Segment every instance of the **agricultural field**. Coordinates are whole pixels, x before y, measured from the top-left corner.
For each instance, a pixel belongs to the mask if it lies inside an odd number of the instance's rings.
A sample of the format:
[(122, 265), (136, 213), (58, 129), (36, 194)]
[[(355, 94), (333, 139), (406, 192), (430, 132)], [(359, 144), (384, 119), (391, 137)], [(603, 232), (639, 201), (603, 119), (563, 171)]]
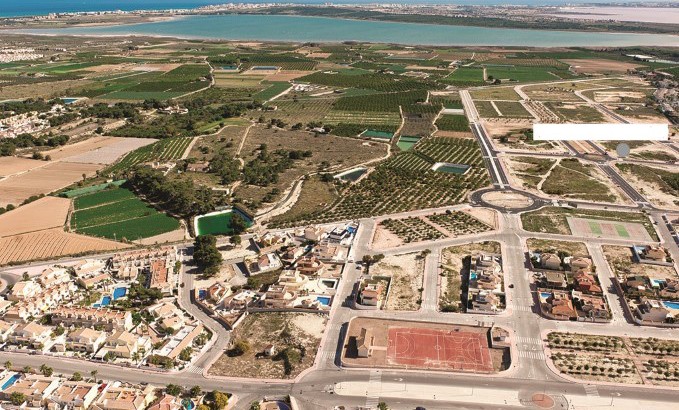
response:
[(323, 120), (324, 123), (332, 124), (332, 122), (323, 119), (331, 112), (332, 106), (335, 99), (331, 98), (322, 98), (291, 100), (286, 98), (282, 98), (271, 102), (268, 106), (274, 105), (278, 108), (274, 111), (265, 111), (261, 112), (261, 116), (267, 120), (276, 119), (282, 120), (289, 124), (293, 125), (299, 123), (306, 124), (310, 122)]
[(118, 77), (114, 79), (101, 81), (80, 89), (76, 94), (80, 96), (108, 100), (136, 100), (157, 99), (162, 100), (179, 97), (185, 94), (209, 87), (210, 83), (205, 78), (209, 75), (210, 69), (206, 64), (185, 64), (165, 72), (153, 71), (135, 73)]
[(427, 96), (427, 92), (423, 90), (410, 91), (378, 94), (373, 94), (362, 96), (352, 96), (342, 97), (335, 102), (333, 106), (333, 110), (354, 111), (383, 112), (394, 112), (398, 113), (400, 107), (409, 107), (425, 101)]
[(465, 212), (453, 211), (444, 213), (431, 215), (426, 216), (426, 219), (433, 223), (447, 232), (448, 236), (456, 237), (458, 236), (482, 233), (493, 229), (491, 226)]
[(175, 160), (181, 158), (185, 151), (192, 141), (192, 137), (175, 137), (160, 140), (152, 144), (141, 147), (129, 153), (118, 162), (108, 169), (110, 173), (127, 170), (136, 165), (150, 162)]
[(269, 87), (253, 95), (254, 100), (267, 101), (289, 89), (292, 86), (287, 82), (275, 82), (271, 83), (263, 83)]
[(75, 163), (53, 161), (51, 162), (45, 162), (44, 166), (31, 169), (30, 171), (0, 180), (0, 206), (4, 207), (9, 204), (18, 205), (31, 197), (49, 193), (66, 187), (83, 179), (83, 175), (86, 177), (91, 177), (95, 175), (97, 170), (101, 169), (102, 165), (97, 164)]
[[(326, 211), (308, 215), (306, 219), (301, 218), (296, 222), (300, 225), (303, 221), (326, 222), (382, 215), (419, 209), (445, 206), (463, 202), (469, 192), (484, 186), (489, 182), (480, 149), (475, 140), (454, 138), (431, 137), (422, 140), (409, 151), (400, 153), (381, 163), (365, 178), (356, 184), (346, 187), (340, 198)], [(430, 170), (436, 162), (446, 162), (471, 165), (465, 174), (459, 174)]]
[(74, 199), (74, 211), (71, 217), (70, 226), (73, 231), (93, 236), (124, 241), (151, 237), (179, 229), (179, 222), (175, 219), (157, 211), (157, 210), (138, 199), (133, 193), (126, 189), (118, 187), (80, 196)]
[(74, 255), (85, 254), (90, 252), (105, 251), (126, 248), (126, 244), (65, 232), (64, 228), (71, 202), (68, 198), (45, 197), (0, 215), (0, 265)]
[(552, 332), (548, 336), (546, 341), (551, 353), (550, 358), (559, 371), (572, 377), (588, 381), (651, 385), (675, 387), (679, 385), (679, 361), (677, 357), (679, 345), (676, 341), (651, 338), (618, 337)]
[(436, 126), (439, 130), (444, 131), (448, 131), (469, 132), (469, 123), (467, 119), (464, 115), (441, 115), (436, 121)]
[(404, 77), (387, 74), (373, 73), (352, 73), (331, 71), (333, 72), (317, 72), (297, 79), (298, 82), (305, 82), (325, 86), (340, 88), (353, 88), (368, 89), (383, 92), (402, 92), (416, 90), (424, 90), (428, 88), (437, 88), (436, 84), (426, 81), (420, 81)]
[(407, 217), (409, 218), (397, 219), (386, 219), (380, 222), (381, 227), (396, 235), (405, 243), (434, 240), (443, 238), (446, 236), (433, 226), (426, 222), (424, 218), (416, 217)]
[[(386, 144), (366, 141), (354, 138), (337, 137), (332, 135), (322, 135), (300, 130), (270, 129), (259, 125), (251, 128), (243, 145), (240, 156), (244, 162), (244, 179), (234, 192), (234, 197), (250, 210), (254, 211), (265, 203), (271, 203), (281, 198), (294, 181), (312, 172), (333, 173), (384, 156), (386, 152)], [(287, 159), (292, 151), (299, 152), (307, 152), (310, 156), (289, 162)], [(267, 154), (263, 159), (260, 155), (263, 144), (266, 148)]]

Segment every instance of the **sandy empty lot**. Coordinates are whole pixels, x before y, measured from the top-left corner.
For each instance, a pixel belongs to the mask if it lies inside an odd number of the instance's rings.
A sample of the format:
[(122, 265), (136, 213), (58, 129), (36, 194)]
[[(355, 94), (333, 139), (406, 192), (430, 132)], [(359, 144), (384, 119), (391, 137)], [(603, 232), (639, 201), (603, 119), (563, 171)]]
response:
[(47, 165), (47, 163), (43, 161), (29, 159), (25, 158), (13, 157), (0, 157), (0, 177), (5, 176), (11, 175), (29, 170), (38, 167)]
[(108, 165), (113, 163), (124, 155), (138, 148), (151, 144), (158, 140), (147, 138), (132, 138), (108, 137), (108, 140), (103, 143), (103, 145), (81, 153), (67, 157), (65, 160), (69, 162), (100, 164)]
[(0, 180), (0, 206), (5, 206), (9, 204), (17, 205), (33, 195), (46, 194), (65, 187), (74, 183), (82, 179), (82, 175), (93, 176), (97, 170), (103, 167), (97, 164), (89, 164), (58, 162), (52, 162), (43, 167), (39, 168), (11, 177)]
[(38, 200), (1, 215), (0, 216), (0, 237), (3, 237), (57, 227), (63, 227), (66, 220), (71, 201), (65, 198), (51, 197), (45, 197)]
[(42, 153), (45, 155), (50, 155), (53, 160), (61, 160), (106, 147), (114, 144), (117, 142), (117, 138), (109, 137), (96, 136), (74, 144), (70, 144)]
[(639, 64), (625, 62), (612, 60), (598, 59), (572, 59), (568, 60), (560, 60), (572, 66), (574, 71), (581, 73), (604, 73), (615, 72), (626, 73), (628, 69), (632, 69), (639, 66)]
[(132, 246), (122, 243), (85, 236), (77, 234), (64, 232), (62, 228), (55, 228), (29, 233), (0, 238), (0, 265), (15, 262), (52, 258), (89, 252), (114, 250), (126, 248)]

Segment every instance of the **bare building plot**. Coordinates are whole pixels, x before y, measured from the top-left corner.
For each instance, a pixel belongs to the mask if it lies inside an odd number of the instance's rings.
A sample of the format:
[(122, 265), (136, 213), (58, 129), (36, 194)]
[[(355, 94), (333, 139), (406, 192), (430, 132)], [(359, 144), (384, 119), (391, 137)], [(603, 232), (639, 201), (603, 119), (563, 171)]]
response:
[(129, 138), (111, 137), (106, 143), (100, 147), (65, 158), (65, 161), (76, 163), (82, 163), (101, 164), (108, 165), (113, 163), (126, 154), (136, 149), (153, 143), (157, 141), (156, 139), (146, 138)]
[(567, 221), (573, 235), (578, 236), (594, 238), (622, 239), (649, 242), (653, 241), (643, 224), (626, 222), (590, 219), (568, 217)]
[(87, 164), (60, 162), (52, 162), (43, 167), (31, 170), (27, 172), (0, 180), (0, 206), (5, 206), (8, 204), (19, 204), (30, 197), (35, 195), (46, 194), (70, 185), (82, 179), (84, 175), (88, 177), (92, 176), (103, 166), (96, 164)]
[(70, 205), (70, 200), (65, 198), (49, 197), (44, 197), (0, 216), (0, 238), (25, 233), (51, 228), (63, 228)]

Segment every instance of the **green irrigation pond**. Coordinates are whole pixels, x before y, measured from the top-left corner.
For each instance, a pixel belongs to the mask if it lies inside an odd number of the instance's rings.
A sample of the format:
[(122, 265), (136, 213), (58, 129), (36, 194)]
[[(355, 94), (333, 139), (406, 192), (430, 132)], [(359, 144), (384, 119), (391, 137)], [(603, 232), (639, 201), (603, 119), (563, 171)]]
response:
[(213, 212), (196, 217), (194, 221), (194, 226), (196, 235), (231, 235), (233, 231), (231, 223), (234, 213), (236, 213), (244, 219), (248, 227), (253, 225), (253, 221), (249, 217), (236, 209), (225, 210)]

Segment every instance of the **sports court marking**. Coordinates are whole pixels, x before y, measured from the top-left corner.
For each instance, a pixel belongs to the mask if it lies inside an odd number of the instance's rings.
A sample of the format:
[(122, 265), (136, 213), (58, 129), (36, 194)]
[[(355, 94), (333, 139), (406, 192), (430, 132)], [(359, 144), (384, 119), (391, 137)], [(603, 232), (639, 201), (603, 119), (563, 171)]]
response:
[(398, 327), (389, 329), (388, 334), (387, 361), (391, 364), (424, 368), (441, 369), (445, 370), (450, 369), (480, 372), (490, 372), (494, 370), (485, 334), (480, 333), (448, 331), (424, 328), (404, 328)]
[(567, 221), (573, 235), (578, 236), (593, 238), (624, 239), (630, 239), (640, 241), (652, 242), (652, 239), (643, 224), (634, 222), (628, 222), (604, 220), (580, 218), (576, 217), (567, 217)]

